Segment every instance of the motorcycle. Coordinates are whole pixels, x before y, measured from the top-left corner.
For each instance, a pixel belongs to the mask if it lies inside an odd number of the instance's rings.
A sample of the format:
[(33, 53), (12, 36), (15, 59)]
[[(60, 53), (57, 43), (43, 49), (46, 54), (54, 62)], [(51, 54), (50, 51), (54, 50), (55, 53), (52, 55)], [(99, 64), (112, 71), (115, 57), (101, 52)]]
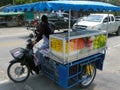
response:
[(13, 81), (17, 83), (22, 82), (24, 82), (29, 77), (30, 73), (33, 74), (34, 74), (34, 72), (37, 74), (39, 74), (40, 69), (41, 71), (40, 61), (34, 53), (33, 50), (32, 39), (27, 40), (28, 44), (27, 42), (26, 48), (16, 48), (10, 51), (11, 55), (15, 58), (8, 63), (10, 63), (7, 69), (7, 73), (9, 78)]

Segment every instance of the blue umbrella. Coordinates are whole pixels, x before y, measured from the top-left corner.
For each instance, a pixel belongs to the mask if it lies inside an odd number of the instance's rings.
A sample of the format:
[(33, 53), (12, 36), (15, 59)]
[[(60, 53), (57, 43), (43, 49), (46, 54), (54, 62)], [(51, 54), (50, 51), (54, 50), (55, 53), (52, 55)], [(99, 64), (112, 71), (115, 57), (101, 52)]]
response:
[(65, 9), (63, 10), (68, 11), (71, 9), (75, 9), (74, 10), (78, 11), (82, 9), (86, 10), (84, 11), (89, 11), (91, 9), (94, 11), (98, 10), (102, 11), (103, 10), (107, 11), (111, 10), (112, 11), (116, 11), (120, 10), (120, 8), (117, 6), (107, 3), (102, 2), (90, 1), (47, 1), (45, 2), (41, 1), (41, 2), (26, 4), (21, 5), (11, 6), (5, 8), (5, 12), (12, 11), (23, 11), (28, 10), (26, 11), (31, 11), (32, 8), (34, 11), (39, 11), (44, 12), (45, 9), (49, 11), (52, 10), (57, 11), (61, 9)]

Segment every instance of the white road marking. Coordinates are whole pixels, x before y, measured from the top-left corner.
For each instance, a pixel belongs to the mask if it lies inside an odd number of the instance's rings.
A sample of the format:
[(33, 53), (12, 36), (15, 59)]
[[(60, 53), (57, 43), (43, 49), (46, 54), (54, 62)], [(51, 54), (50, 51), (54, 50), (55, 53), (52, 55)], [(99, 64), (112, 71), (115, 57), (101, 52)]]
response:
[(8, 78), (7, 80), (0, 81), (0, 84), (3, 84), (9, 82)]
[(120, 42), (115, 45), (113, 46), (108, 46), (107, 50), (114, 49), (112, 48), (120, 47)]
[(114, 46), (112, 47), (119, 47), (120, 45), (120, 44), (118, 44)]
[(0, 62), (2, 60), (7, 60), (11, 58), (9, 57), (5, 58), (0, 58)]
[(25, 41), (19, 40), (20, 41), (17, 40), (15, 41), (8, 42), (2, 43), (1, 42), (0, 47), (3, 47), (16, 45), (20, 45), (25, 43)]
[(19, 36), (25, 35), (28, 36), (30, 34), (23, 33), (19, 33), (19, 34), (7, 35), (0, 35), (0, 38), (10, 37)]
[(108, 47), (107, 50), (108, 50), (112, 49)]

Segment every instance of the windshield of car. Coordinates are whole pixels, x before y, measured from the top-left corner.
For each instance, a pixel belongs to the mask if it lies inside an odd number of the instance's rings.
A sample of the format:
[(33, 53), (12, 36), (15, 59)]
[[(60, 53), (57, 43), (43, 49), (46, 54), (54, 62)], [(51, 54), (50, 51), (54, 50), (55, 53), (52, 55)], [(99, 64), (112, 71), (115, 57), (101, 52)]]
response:
[[(41, 13), (40, 16), (40, 20), (44, 14), (45, 15), (47, 16), (49, 14), (45, 13)], [(39, 16), (38, 15), (38, 17), (39, 17)]]
[(60, 18), (64, 16), (62, 14), (58, 14), (58, 18), (59, 16)]
[(98, 15), (90, 15), (84, 20), (86, 21), (97, 22), (101, 22), (101, 21), (103, 17), (104, 16)]
[(54, 13), (50, 14), (48, 14), (47, 17), (50, 18), (56, 17), (56, 14)]
[(52, 17), (68, 17), (68, 14), (62, 13), (51, 13), (47, 15), (49, 18)]

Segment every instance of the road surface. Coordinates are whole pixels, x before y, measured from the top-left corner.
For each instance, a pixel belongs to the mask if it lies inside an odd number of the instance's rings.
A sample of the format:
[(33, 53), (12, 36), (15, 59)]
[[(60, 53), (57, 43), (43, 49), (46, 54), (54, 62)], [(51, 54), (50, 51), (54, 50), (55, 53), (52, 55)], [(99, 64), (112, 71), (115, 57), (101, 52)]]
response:
[[(19, 29), (19, 31), (15, 31), (13, 35), (9, 35), (4, 32), (4, 36), (1, 30), (1, 32), (2, 34), (0, 38), (0, 73), (0, 90), (65, 90), (49, 79), (47, 78), (43, 75), (42, 74), (36, 75), (31, 76), (26, 82), (22, 83), (13, 83), (12, 80), (11, 82), (7, 76), (6, 71), (8, 64), (9, 60), (13, 59), (9, 52), (9, 50), (13, 49), (13, 48), (21, 46), (19, 47), (25, 47), (26, 41), (28, 38), (28, 36), (27, 36), (29, 33), (26, 34), (22, 32)], [(119, 90), (120, 88), (120, 36), (110, 35), (108, 39), (108, 47), (106, 56), (104, 64), (104, 68), (103, 71), (99, 71), (98, 69), (96, 77), (94, 81), (91, 85), (91, 86), (85, 89), (86, 90)], [(77, 86), (70, 89), (71, 90), (80, 90), (79, 86)], [(24, 29), (22, 28), (18, 28), (22, 30)], [(17, 30), (16, 27), (15, 29)], [(17, 34), (15, 33), (17, 32)], [(10, 34), (10, 31), (9, 32)]]

